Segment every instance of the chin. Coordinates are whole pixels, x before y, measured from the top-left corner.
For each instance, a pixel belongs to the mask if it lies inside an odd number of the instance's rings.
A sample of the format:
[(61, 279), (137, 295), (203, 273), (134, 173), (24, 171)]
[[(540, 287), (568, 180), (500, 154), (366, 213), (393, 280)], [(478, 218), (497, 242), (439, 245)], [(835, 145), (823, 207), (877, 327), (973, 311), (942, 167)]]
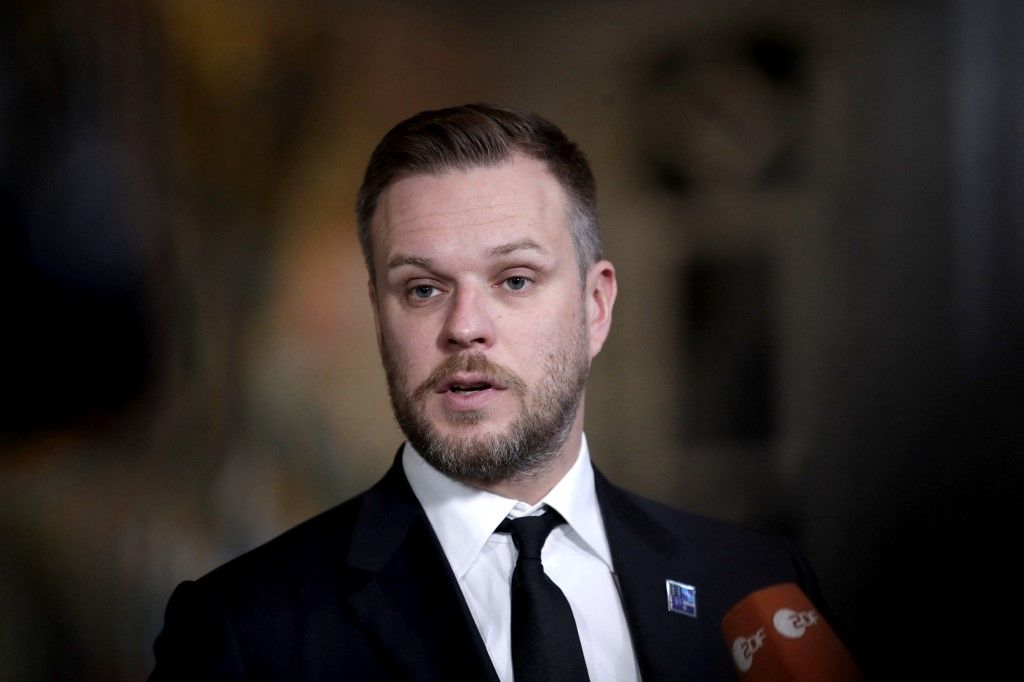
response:
[(453, 436), (476, 435), (498, 435), (512, 424), (522, 410), (519, 405), (490, 404), (473, 409), (453, 409), (439, 400), (437, 403), (428, 406), (423, 415), (437, 432)]
[(509, 429), (512, 420), (506, 419), (497, 422), (494, 416), (485, 410), (445, 413), (442, 419), (431, 425), (439, 435), (451, 438), (485, 439), (505, 435)]

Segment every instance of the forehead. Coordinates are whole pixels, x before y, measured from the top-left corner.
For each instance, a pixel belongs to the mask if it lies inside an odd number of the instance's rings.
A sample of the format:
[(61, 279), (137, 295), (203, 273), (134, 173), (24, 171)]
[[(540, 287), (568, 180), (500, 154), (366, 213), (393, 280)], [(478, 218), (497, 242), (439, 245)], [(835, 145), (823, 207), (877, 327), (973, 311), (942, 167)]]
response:
[(531, 239), (555, 251), (570, 242), (565, 192), (543, 162), (532, 158), (516, 156), (509, 162), (498, 166), (449, 171), (438, 175), (413, 175), (395, 182), (382, 195), (372, 222), (375, 262), (387, 262), (397, 253), (408, 255), (442, 256), (446, 252), (471, 251), (518, 239)]

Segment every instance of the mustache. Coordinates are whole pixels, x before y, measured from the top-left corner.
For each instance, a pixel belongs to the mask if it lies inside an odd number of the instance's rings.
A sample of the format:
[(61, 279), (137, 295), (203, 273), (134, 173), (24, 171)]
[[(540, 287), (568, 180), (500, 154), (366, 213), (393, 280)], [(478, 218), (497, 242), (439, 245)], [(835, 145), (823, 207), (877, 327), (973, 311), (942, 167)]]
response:
[(500, 383), (519, 396), (524, 396), (526, 392), (526, 383), (515, 372), (501, 364), (493, 362), (481, 353), (451, 355), (439, 364), (422, 383), (418, 385), (412, 395), (415, 400), (424, 400), (437, 389), (438, 385), (445, 381), (449, 376), (457, 372), (477, 372), (485, 374), (496, 383)]

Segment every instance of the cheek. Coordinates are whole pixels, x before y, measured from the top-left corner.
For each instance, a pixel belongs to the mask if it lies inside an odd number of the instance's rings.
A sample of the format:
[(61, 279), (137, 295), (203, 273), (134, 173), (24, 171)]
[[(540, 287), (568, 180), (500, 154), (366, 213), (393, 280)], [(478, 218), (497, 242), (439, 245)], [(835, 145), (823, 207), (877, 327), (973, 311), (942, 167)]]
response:
[(439, 360), (434, 354), (436, 336), (425, 325), (395, 324), (395, 318), (382, 319), (381, 329), (382, 341), (387, 351), (388, 359), (397, 369), (406, 384), (414, 386), (431, 372)]
[(566, 355), (575, 353), (581, 331), (582, 315), (579, 306), (565, 305), (543, 316), (522, 321), (516, 327), (512, 351), (524, 373), (529, 376), (540, 376), (546, 374), (551, 360), (560, 360)]

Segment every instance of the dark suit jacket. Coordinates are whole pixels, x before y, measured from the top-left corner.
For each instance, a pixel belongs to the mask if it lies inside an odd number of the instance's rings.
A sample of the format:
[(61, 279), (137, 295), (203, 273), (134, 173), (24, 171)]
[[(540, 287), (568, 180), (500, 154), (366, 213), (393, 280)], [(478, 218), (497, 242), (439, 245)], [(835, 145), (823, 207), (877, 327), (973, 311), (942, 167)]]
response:
[[(194, 582), (184, 582), (174, 592), (167, 607), (165, 625), (155, 644), (156, 665), (150, 680), (497, 680), (479, 633), (428, 520), (397, 462), (371, 490), (302, 524)], [(732, 525), (687, 514), (623, 491), (596, 472), (596, 487), (633, 643), (644, 681), (735, 679), (728, 649), (719, 631), (722, 616), (733, 605), (755, 589), (782, 582), (797, 582), (820, 607), (821, 603), (807, 562), (781, 542)], [(698, 618), (680, 615), (667, 610), (666, 578), (696, 586)]]

